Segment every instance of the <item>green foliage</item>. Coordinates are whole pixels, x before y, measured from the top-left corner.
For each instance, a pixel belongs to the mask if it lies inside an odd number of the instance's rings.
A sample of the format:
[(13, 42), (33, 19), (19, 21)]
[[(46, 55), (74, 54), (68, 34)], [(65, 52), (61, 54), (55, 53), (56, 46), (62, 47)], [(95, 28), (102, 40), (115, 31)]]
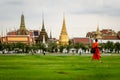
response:
[[(35, 53), (39, 50), (46, 51), (54, 53), (54, 52), (58, 52), (59, 49), (62, 54), (64, 48), (65, 50), (66, 48), (68, 54), (71, 48), (75, 48), (77, 51), (78, 54), (78, 50), (81, 49), (85, 51), (90, 49), (91, 47), (91, 45), (85, 45), (82, 43), (78, 43), (72, 44), (71, 40), (70, 42), (69, 40), (69, 45), (63, 45), (65, 46), (61, 45), (57, 45), (57, 43), (53, 42), (51, 42), (46, 45), (42, 43), (35, 44), (31, 45), (22, 43), (0, 43), (0, 52), (1, 50), (4, 54), (4, 50), (8, 51), (9, 54), (9, 51), (15, 51), (17, 53), (27, 53), (31, 52)], [(98, 45), (102, 46), (100, 48), (102, 52), (103, 50), (108, 53), (108, 52), (111, 53), (119, 53), (120, 51), (120, 43), (118, 42), (114, 43), (109, 41), (106, 43), (102, 43)]]
[(69, 53), (69, 50), (74, 47), (71, 45), (66, 45), (67, 53)]
[(48, 51), (54, 53), (52, 52), (57, 52), (57, 43), (53, 42), (52, 42), (48, 44)]
[(101, 48), (101, 49), (105, 49), (106, 50), (110, 53), (114, 53), (115, 50), (115, 53), (119, 53), (120, 49), (120, 43), (118, 42), (114, 43), (110, 41), (106, 42), (108, 43), (104, 43), (100, 44)]
[(80, 48), (84, 50), (86, 50), (86, 46), (82, 43), (76, 43), (75, 42), (74, 47), (77, 51), (77, 53), (79, 48), (80, 50)]
[(120, 49), (120, 43), (118, 42), (117, 41), (114, 45), (115, 51), (117, 53), (119, 53)]
[(120, 69), (119, 71), (120, 65), (120, 55), (114, 56), (103, 56), (102, 59), (103, 63), (101, 63), (98, 61), (94, 61), (90, 62), (91, 58), (90, 56), (51, 56), (29, 55), (0, 55), (0, 80), (119, 80), (120, 78), (119, 73), (120, 75)]
[(62, 53), (64, 48), (66, 47), (62, 45), (60, 45), (59, 48), (61, 53)]

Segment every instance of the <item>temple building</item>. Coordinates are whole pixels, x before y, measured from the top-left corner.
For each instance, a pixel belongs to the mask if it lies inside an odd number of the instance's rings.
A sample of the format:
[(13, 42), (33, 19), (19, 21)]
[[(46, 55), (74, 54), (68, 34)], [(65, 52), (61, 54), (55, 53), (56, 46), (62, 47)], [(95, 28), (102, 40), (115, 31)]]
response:
[(14, 31), (8, 32), (6, 36), (2, 36), (1, 38), (1, 42), (4, 43), (18, 43), (19, 42), (29, 44), (34, 44), (34, 37), (32, 36), (33, 34), (27, 30), (25, 26), (24, 16), (22, 13), (21, 18), (20, 29)]
[(86, 35), (86, 37), (92, 38), (93, 39), (98, 38), (96, 39), (101, 39), (102, 41), (102, 43), (106, 43), (107, 41), (111, 41), (115, 43), (116, 42), (120, 42), (120, 32), (119, 30), (117, 34), (114, 30), (110, 29), (105, 29), (99, 30), (99, 26), (97, 29), (97, 31), (88, 32)]
[(71, 41), (73, 44), (80, 43), (84, 44), (85, 45), (89, 45), (93, 43), (93, 40), (91, 38), (85, 37), (75, 37), (71, 39)]
[(48, 37), (47, 33), (45, 29), (44, 20), (43, 20), (42, 24), (42, 28), (40, 32), (40, 35), (36, 38), (35, 42), (36, 40), (36, 43), (47, 43), (48, 41)]
[(65, 20), (65, 16), (64, 15), (63, 21), (62, 28), (59, 39), (59, 44), (62, 45), (68, 45), (69, 43), (69, 38), (67, 33)]

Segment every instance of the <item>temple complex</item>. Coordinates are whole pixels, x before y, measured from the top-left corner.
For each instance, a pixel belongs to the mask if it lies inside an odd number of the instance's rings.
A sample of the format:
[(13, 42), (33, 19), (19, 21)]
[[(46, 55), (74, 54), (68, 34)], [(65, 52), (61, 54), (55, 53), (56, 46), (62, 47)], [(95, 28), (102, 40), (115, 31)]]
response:
[[(17, 29), (13, 31), (7, 32), (7, 33), (6, 37), (5, 35), (2, 35), (0, 38), (0, 42), (3, 43), (17, 43), (19, 42), (29, 44), (39, 43), (43, 43), (46, 44), (55, 42), (60, 45), (68, 45), (69, 43), (69, 37), (67, 31), (65, 17), (64, 15), (63, 20), (61, 32), (59, 38), (59, 40), (55, 39), (57, 38), (52, 38), (52, 34), (50, 31), (50, 35), (49, 38), (45, 28), (44, 19), (42, 19), (42, 26), (41, 30), (27, 30), (26, 26), (25, 25), (25, 21), (24, 16), (22, 13), (21, 17), (19, 29)], [(116, 42), (120, 42), (120, 31), (116, 32), (114, 30), (110, 29), (105, 29), (99, 30), (99, 26), (98, 24), (96, 31), (88, 32), (86, 35), (86, 37), (79, 38), (81, 37), (74, 38), (72, 39), (73, 43), (77, 43), (80, 42), (84, 44), (88, 44), (87, 45), (93, 42), (91, 41), (94, 39), (101, 39), (103, 43), (104, 42), (111, 41)]]
[(59, 39), (59, 44), (62, 45), (68, 45), (69, 43), (69, 38), (67, 33), (65, 20), (65, 16), (64, 15), (63, 21), (62, 28)]
[[(6, 36), (2, 36), (1, 38), (1, 42), (4, 43), (19, 43), (17, 42), (29, 44), (34, 44), (34, 38), (31, 33), (32, 32), (30, 32), (26, 29), (24, 20), (24, 16), (22, 13), (21, 18), (20, 29), (19, 29), (15, 31), (8, 32)], [(30, 34), (31, 34), (31, 35), (30, 36)]]

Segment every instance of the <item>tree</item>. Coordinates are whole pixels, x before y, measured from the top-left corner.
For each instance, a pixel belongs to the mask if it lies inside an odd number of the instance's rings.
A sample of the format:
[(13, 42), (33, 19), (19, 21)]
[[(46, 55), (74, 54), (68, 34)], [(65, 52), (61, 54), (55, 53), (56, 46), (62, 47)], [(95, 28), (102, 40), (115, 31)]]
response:
[(40, 43), (38, 44), (37, 45), (38, 49), (41, 49), (43, 52), (47, 50), (46, 45), (47, 44)]
[(30, 45), (27, 44), (23, 45), (25, 46), (25, 53), (29, 53), (30, 49)]
[(59, 48), (61, 53), (64, 51), (62, 50), (66, 47), (64, 45), (60, 45)]
[(15, 47), (17, 48), (17, 52), (20, 53), (24, 53), (25, 52), (24, 49), (25, 51), (25, 46), (24, 45), (26, 44), (22, 43), (18, 42), (20, 43), (16, 43)]
[(30, 51), (32, 54), (32, 56), (35, 52), (36, 54), (36, 52), (39, 48), (39, 44), (33, 44), (29, 46)]
[(85, 47), (83, 43), (75, 43), (74, 47), (77, 51), (78, 54), (78, 51), (81, 47), (81, 49), (85, 49)]
[(109, 53), (113, 52), (114, 46), (113, 42), (108, 41), (106, 44), (107, 46), (106, 45), (107, 49), (111, 52)]
[(118, 42), (117, 41), (114, 45), (115, 51), (115, 53), (119, 53), (120, 49), (120, 43)]
[(5, 52), (6, 49), (7, 51), (7, 45), (8, 44), (4, 43), (2, 45), (2, 49), (3, 55)]
[(0, 43), (0, 51), (3, 51), (4, 50), (3, 45), (4, 44)]
[(48, 51), (51, 52), (57, 52), (57, 44), (58, 43), (52, 42), (48, 44)]
[(74, 46), (70, 45), (66, 45), (67, 53), (69, 53), (70, 49)]

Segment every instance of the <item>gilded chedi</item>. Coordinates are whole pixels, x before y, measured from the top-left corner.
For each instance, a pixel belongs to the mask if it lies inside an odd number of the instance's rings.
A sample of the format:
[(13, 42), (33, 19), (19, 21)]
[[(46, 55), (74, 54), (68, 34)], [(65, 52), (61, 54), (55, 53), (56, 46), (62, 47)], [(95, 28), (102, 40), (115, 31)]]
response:
[(68, 45), (69, 41), (69, 38), (67, 32), (65, 20), (65, 16), (63, 19), (63, 21), (61, 33), (59, 39), (59, 44), (62, 45)]

